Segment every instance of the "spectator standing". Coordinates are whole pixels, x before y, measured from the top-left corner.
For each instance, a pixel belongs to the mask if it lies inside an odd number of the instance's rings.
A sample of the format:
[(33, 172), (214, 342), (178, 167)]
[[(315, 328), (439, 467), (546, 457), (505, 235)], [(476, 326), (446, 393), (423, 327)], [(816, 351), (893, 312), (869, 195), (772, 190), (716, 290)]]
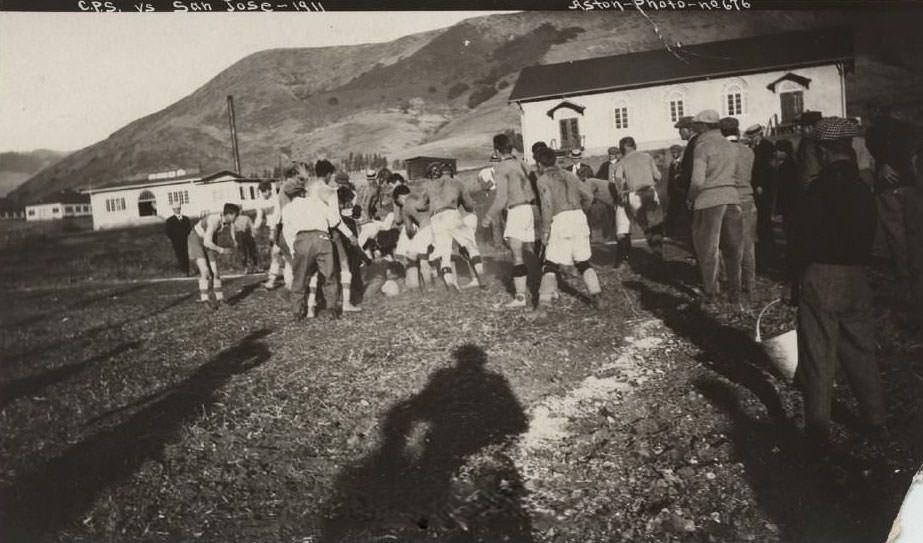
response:
[(571, 165), (567, 167), (567, 171), (569, 171), (578, 177), (581, 177), (581, 172), (583, 173), (582, 178), (592, 177), (594, 172), (590, 166), (582, 161), (583, 157), (583, 150), (580, 148), (575, 148), (569, 152), (568, 157), (571, 161)]
[(821, 157), (820, 174), (807, 188), (799, 209), (797, 236), (800, 245), (798, 323), (799, 375), (804, 396), (805, 427), (809, 440), (824, 446), (829, 439), (834, 380), (837, 362), (846, 373), (863, 415), (866, 428), (877, 435), (884, 430), (885, 412), (881, 380), (875, 359), (874, 318), (872, 311), (872, 293), (863, 269), (870, 260), (876, 225), (876, 208), (872, 192), (861, 182), (851, 146), (851, 139), (856, 133), (856, 126), (845, 119), (833, 117), (817, 122), (816, 137)]
[(774, 157), (772, 163), (774, 183), (778, 188), (778, 192), (774, 213), (781, 216), (785, 241), (785, 251), (784, 255), (786, 278), (790, 280), (794, 280), (795, 266), (794, 257), (796, 210), (801, 197), (801, 188), (797, 179), (797, 171), (794, 158), (794, 148), (790, 140), (782, 139), (775, 143)]
[(797, 174), (798, 180), (803, 188), (807, 187), (819, 174), (821, 169), (820, 154), (817, 144), (813, 138), (814, 126), (822, 117), (821, 113), (816, 111), (806, 111), (799, 117), (799, 122), (801, 133), (801, 138), (798, 145), (796, 155)]
[(178, 270), (184, 275), (189, 275), (189, 258), (188, 254), (187, 241), (189, 234), (193, 227), (190, 218), (182, 214), (181, 205), (174, 205), (173, 210), (174, 214), (165, 221), (165, 233), (170, 240), (175, 254)]
[(757, 214), (756, 236), (757, 250), (757, 256), (756, 261), (759, 269), (763, 271), (775, 264), (776, 259), (772, 217), (779, 188), (774, 183), (775, 179), (772, 173), (772, 161), (774, 154), (774, 145), (764, 138), (764, 129), (762, 125), (757, 124), (748, 128), (745, 133), (750, 142), (753, 153), (753, 162), (751, 178)]
[[(742, 231), (742, 216), (735, 176), (738, 152), (734, 145), (723, 137), (718, 129), (719, 115), (715, 110), (704, 110), (693, 118), (694, 129), (698, 134), (693, 152), (693, 166), (691, 182), (687, 200), (692, 210), (692, 237), (703, 283), (703, 306), (707, 309), (715, 309), (718, 298), (719, 255), (723, 253), (726, 261), (737, 262), (740, 258)], [(730, 301), (736, 303), (740, 284), (739, 269), (733, 266), (726, 270), (729, 286)]]
[[(754, 198), (754, 191), (751, 176), (756, 169), (754, 162), (755, 158), (755, 152), (739, 141), (739, 121), (732, 117), (722, 118), (719, 124), (722, 135), (732, 142), (737, 151), (737, 162), (735, 172), (736, 186), (741, 208), (742, 231), (740, 256), (740, 260), (736, 262), (725, 261), (725, 268), (732, 266), (738, 267), (741, 284), (742, 297), (741, 304), (743, 310), (749, 313), (755, 282), (756, 264), (755, 245), (759, 220), (764, 211), (758, 208)], [(769, 214), (772, 209), (767, 209), (764, 213)]]
[(596, 173), (595, 178), (605, 180), (610, 179), (610, 172), (615, 166), (621, 157), (621, 153), (618, 147), (611, 147), (607, 150), (608, 160), (602, 163)]
[(875, 189), (877, 196), (879, 218), (892, 263), (900, 298), (918, 301), (923, 297), (923, 288), (921, 284), (921, 260), (923, 256), (923, 238), (920, 234), (921, 222), (914, 167), (914, 131), (910, 124), (892, 117), (888, 109), (871, 105), (870, 110), (871, 124), (866, 132), (866, 145), (874, 158), (876, 166)]
[(681, 165), (683, 153), (683, 146), (673, 144), (670, 148), (671, 160), (668, 168), (667, 179), (667, 188), (668, 204), (665, 222), (665, 234), (672, 238), (681, 238), (684, 230), (688, 231), (689, 218), (686, 203), (686, 194), (689, 187), (682, 187), (680, 183), (681, 173)]

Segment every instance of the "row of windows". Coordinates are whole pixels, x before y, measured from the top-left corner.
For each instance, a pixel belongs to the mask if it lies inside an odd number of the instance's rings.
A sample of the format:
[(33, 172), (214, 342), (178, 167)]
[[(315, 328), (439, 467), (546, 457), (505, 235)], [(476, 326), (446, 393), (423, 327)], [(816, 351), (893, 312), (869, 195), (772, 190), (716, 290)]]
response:
[(113, 198), (109, 199), (106, 199), (106, 212), (114, 212), (123, 211), (126, 209), (126, 205), (125, 198)]
[[(730, 116), (741, 115), (745, 113), (745, 104), (743, 92), (739, 87), (732, 87), (723, 97), (722, 105), (723, 109), (721, 113), (725, 116)], [(676, 94), (671, 96), (668, 102), (668, 118), (671, 123), (675, 123), (682, 117), (686, 115), (685, 99), (680, 95)], [(613, 124), (616, 129), (627, 129), (631, 127), (629, 120), (629, 109), (627, 105), (623, 103), (615, 107), (613, 111)]]
[(88, 213), (92, 210), (89, 205), (76, 205), (72, 206), (67, 204), (65, 207), (65, 213)]
[(168, 193), (168, 202), (170, 206), (177, 204), (181, 205), (185, 204), (189, 204), (190, 201), (188, 191), (176, 191)]

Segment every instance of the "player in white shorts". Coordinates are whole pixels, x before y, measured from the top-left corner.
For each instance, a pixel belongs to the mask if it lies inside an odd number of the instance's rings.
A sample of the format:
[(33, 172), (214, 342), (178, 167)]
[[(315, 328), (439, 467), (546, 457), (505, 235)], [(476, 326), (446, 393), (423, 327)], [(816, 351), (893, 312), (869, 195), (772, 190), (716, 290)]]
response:
[(598, 308), (602, 308), (601, 290), (597, 275), (590, 262), (591, 254), (590, 231), (585, 211), (593, 202), (593, 192), (573, 174), (556, 166), (556, 157), (552, 149), (542, 149), (537, 152), (536, 156), (541, 174), (537, 181), (543, 216), (543, 240), (545, 247), (543, 274), (539, 291), (539, 307), (546, 306), (551, 302), (556, 291), (557, 274), (561, 266), (574, 266), (583, 278), (593, 305)]
[[(536, 240), (535, 213), (536, 196), (524, 165), (521, 160), (512, 155), (513, 147), (508, 135), (500, 134), (493, 138), (494, 149), (502, 158), (495, 168), (494, 177), (497, 193), (494, 201), (481, 223), (484, 228), (488, 228), (493, 223), (499, 223), (501, 212), (506, 209), (507, 213), (504, 237), (510, 245), (513, 258), (513, 268), (512, 272), (515, 294), (513, 300), (503, 306), (508, 309), (523, 308), (528, 305), (528, 279), (530, 275), (537, 276), (538, 271), (535, 258), (525, 259), (527, 253), (534, 254), (534, 245)], [(530, 270), (527, 261), (534, 269)]]

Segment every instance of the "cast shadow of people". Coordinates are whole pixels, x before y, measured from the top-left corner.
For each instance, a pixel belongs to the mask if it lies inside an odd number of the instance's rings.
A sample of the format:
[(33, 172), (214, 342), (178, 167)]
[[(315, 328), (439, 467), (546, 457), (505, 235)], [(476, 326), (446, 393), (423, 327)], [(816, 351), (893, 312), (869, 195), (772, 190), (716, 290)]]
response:
[(799, 433), (793, 425), (778, 426), (772, 422), (752, 416), (744, 407), (739, 392), (728, 382), (713, 378), (701, 378), (694, 385), (711, 404), (728, 415), (733, 423), (727, 434), (734, 446), (735, 458), (745, 466), (747, 479), (759, 505), (779, 527), (782, 541), (797, 543), (833, 542), (842, 543), (858, 543), (870, 541), (884, 541), (899, 506), (893, 500), (909, 482), (899, 481), (896, 477), (881, 478), (883, 466), (871, 471), (868, 465), (855, 458), (848, 449), (830, 448), (822, 458), (808, 455)]
[(19, 398), (35, 395), (46, 388), (66, 380), (90, 367), (95, 363), (118, 356), (126, 352), (137, 348), (141, 345), (141, 341), (132, 341), (121, 344), (110, 350), (79, 362), (58, 367), (38, 374), (25, 377), (0, 384), (0, 411)]
[(696, 358), (707, 367), (749, 390), (762, 402), (771, 418), (780, 423), (786, 422), (787, 416), (779, 395), (769, 374), (773, 365), (763, 350), (747, 333), (722, 323), (698, 311), (678, 309), (689, 301), (668, 292), (654, 290), (639, 281), (625, 281), (624, 286), (639, 293), (642, 307), (659, 317), (673, 332), (691, 342), (701, 350), (701, 355)]
[(432, 540), (451, 542), (486, 541), (532, 542), (531, 522), (521, 503), (526, 492), (512, 460), (504, 453), (505, 446), (528, 427), (526, 415), (504, 377), (485, 368), (487, 357), (481, 348), (468, 344), (454, 350), (455, 365), (435, 372), (420, 393), (393, 406), (383, 420), (380, 446), (360, 464), (347, 468), (340, 474), (325, 512), (320, 541), (327, 543), (361, 542), (383, 538), (405, 542)]
[(157, 401), (143, 407), (112, 428), (104, 430), (64, 451), (61, 455), (21, 475), (11, 484), (0, 488), (0, 537), (4, 542), (39, 541), (53, 534), (86, 511), (105, 490), (129, 478), (148, 460), (162, 461), (164, 446), (178, 439), (182, 428), (218, 401), (217, 391), (235, 375), (246, 372), (268, 360), (271, 354), (261, 339), (270, 332), (264, 329), (251, 333), (235, 345), (217, 354), (183, 381), (172, 387)]

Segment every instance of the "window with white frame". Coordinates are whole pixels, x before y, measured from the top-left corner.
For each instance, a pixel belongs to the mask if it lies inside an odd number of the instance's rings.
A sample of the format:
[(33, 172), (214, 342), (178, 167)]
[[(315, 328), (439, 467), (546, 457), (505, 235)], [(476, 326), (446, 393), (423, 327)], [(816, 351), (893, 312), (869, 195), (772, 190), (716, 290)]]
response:
[(33, 209), (29, 209), (28, 212), (28, 216), (34, 216), (36, 215), (36, 211)]
[(106, 208), (107, 212), (117, 212), (126, 210), (126, 205), (125, 198), (111, 198), (106, 200)]
[(626, 102), (619, 102), (614, 109), (614, 125), (616, 129), (627, 129), (629, 126), (628, 108)]
[(685, 96), (679, 92), (673, 92), (668, 98), (668, 104), (670, 122), (675, 123), (682, 117), (685, 115)]
[(250, 197), (251, 201), (256, 199), (256, 187), (252, 185), (250, 185), (249, 190)]
[(188, 191), (174, 191), (169, 193), (168, 194), (168, 202), (171, 206), (175, 204), (189, 204), (189, 196)]
[(240, 198), (241, 200), (245, 200), (246, 198), (245, 186), (240, 186), (239, 189)]
[(744, 114), (744, 90), (740, 85), (734, 84), (725, 88), (723, 96), (723, 102), (724, 114), (727, 116), (732, 116)]

